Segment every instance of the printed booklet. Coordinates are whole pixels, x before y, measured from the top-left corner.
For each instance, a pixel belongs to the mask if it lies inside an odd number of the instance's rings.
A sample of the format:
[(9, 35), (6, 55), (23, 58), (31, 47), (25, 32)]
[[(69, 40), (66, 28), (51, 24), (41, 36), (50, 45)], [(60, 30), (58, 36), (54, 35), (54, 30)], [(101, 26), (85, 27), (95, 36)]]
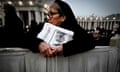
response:
[(58, 46), (63, 44), (71, 40), (72, 40), (72, 38), (74, 34), (74, 32), (60, 27), (54, 25), (49, 23), (45, 23), (43, 28), (39, 34), (38, 32), (37, 38), (44, 40), (44, 41), (52, 46)]

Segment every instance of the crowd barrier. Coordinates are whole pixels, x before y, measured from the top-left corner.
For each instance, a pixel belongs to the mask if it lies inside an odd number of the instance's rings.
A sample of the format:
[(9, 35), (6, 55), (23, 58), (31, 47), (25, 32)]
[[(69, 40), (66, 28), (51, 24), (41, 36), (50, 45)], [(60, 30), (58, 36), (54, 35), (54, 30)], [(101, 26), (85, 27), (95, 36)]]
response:
[(12, 48), (12, 49), (7, 48), (6, 50), (0, 50), (0, 72), (119, 72), (120, 56), (119, 55), (119, 48), (111, 46), (98, 46), (94, 49), (83, 53), (81, 53), (67, 57), (61, 56), (57, 56), (49, 58), (44, 57), (42, 56), (38, 53), (33, 53), (30, 51), (26, 49), (16, 48)]
[(25, 69), (25, 55), (28, 55), (26, 54), (30, 51), (29, 50), (20, 48), (0, 48), (0, 72), (26, 72)]

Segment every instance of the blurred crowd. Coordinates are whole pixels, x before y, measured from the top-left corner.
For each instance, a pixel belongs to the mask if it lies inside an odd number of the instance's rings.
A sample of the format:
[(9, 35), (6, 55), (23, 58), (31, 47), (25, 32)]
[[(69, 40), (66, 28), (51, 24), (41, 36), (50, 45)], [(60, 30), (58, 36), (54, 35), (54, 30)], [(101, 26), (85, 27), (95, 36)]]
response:
[(97, 46), (109, 46), (110, 44), (110, 42), (111, 38), (116, 37), (120, 37), (120, 25), (118, 24), (114, 24), (112, 30), (110, 31), (108, 31), (103, 28), (97, 27), (94, 29), (88, 32), (90, 34), (94, 37), (96, 45)]

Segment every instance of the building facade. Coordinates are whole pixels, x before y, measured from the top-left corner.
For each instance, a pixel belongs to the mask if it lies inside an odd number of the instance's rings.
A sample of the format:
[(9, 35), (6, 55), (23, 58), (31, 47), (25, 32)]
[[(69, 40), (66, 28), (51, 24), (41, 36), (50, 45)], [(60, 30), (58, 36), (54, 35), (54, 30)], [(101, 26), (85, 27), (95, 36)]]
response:
[(0, 27), (4, 26), (4, 20), (5, 22), (4, 18), (3, 5), (4, 4), (6, 3), (14, 5), (16, 9), (17, 15), (22, 19), (24, 23), (24, 27), (27, 27), (31, 25), (31, 20), (35, 20), (39, 25), (40, 22), (44, 22), (44, 20), (46, 16), (45, 16), (47, 12), (47, 9), (49, 6), (54, 0), (0, 0)]
[(120, 26), (120, 16), (119, 18), (117, 14), (113, 15), (104, 17), (100, 17), (93, 15), (92, 15), (88, 17), (79, 17), (78, 15), (77, 20), (79, 25), (86, 30), (91, 30), (96, 28), (97, 27), (104, 28), (106, 30), (112, 30), (114, 24), (119, 24)]

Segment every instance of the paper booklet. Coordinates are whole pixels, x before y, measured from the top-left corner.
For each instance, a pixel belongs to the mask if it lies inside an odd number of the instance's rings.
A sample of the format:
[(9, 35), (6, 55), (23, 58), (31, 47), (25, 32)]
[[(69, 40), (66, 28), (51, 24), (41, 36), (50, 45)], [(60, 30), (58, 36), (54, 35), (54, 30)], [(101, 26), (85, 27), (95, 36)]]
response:
[(63, 44), (69, 41), (71, 41), (74, 34), (74, 32), (60, 27), (53, 25), (49, 23), (45, 23), (43, 28), (39, 34), (38, 32), (37, 38), (44, 40), (44, 41), (52, 46), (58, 46)]

